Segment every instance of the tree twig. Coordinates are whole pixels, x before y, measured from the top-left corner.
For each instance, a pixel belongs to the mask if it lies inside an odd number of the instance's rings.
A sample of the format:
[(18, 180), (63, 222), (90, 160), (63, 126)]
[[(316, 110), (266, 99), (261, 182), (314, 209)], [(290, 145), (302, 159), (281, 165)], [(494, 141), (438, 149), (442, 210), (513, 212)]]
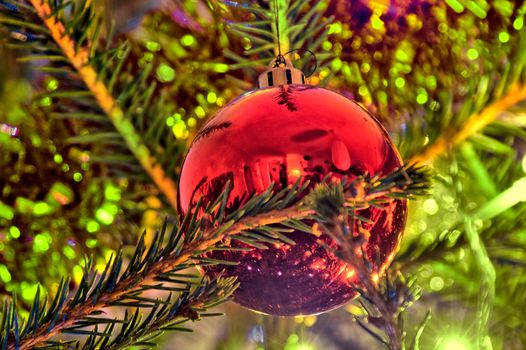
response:
[(450, 149), (456, 146), (494, 121), (501, 115), (501, 113), (516, 105), (520, 102), (526, 99), (526, 85), (518, 83), (516, 83), (508, 90), (507, 94), (487, 106), (477, 113), (471, 115), (460, 129), (442, 133), (443, 137), (437, 140), (434, 144), (427, 148), (421, 153), (414, 156), (409, 160), (409, 163), (424, 163), (432, 161), (435, 157), (446, 152)]
[(355, 243), (351, 242), (352, 239), (347, 232), (344, 232), (341, 224), (336, 224), (329, 227), (325, 226), (328, 232), (338, 241), (343, 243), (338, 251), (342, 260), (346, 262), (354, 268), (358, 275), (360, 283), (363, 287), (366, 297), (377, 307), (382, 317), (375, 318), (375, 325), (383, 331), (389, 340), (388, 345), (391, 350), (403, 350), (402, 335), (402, 331), (398, 321), (398, 309), (394, 309), (387, 299), (382, 294), (378, 285), (378, 274), (372, 274), (370, 269), (366, 265), (364, 257), (360, 257), (355, 250), (360, 248), (360, 242)]
[(101, 108), (112, 122), (114, 126), (126, 142), (128, 146), (157, 187), (160, 192), (163, 193), (170, 205), (175, 209), (177, 206), (177, 192), (175, 183), (166, 174), (164, 170), (156, 161), (130, 121), (125, 118), (123, 110), (118, 105), (115, 99), (109, 91), (107, 86), (100, 80), (96, 71), (89, 61), (89, 51), (86, 47), (82, 47), (78, 50), (75, 49), (76, 44), (67, 33), (64, 24), (58, 20), (49, 4), (42, 0), (30, 0), (38, 15), (50, 31), (51, 36), (63, 52), (93, 95)]
[[(48, 324), (43, 325), (36, 334), (20, 341), (19, 350), (30, 349), (58, 334), (61, 330), (71, 326), (80, 319), (89, 315), (95, 311), (105, 308), (125, 295), (141, 290), (142, 286), (156, 283), (156, 277), (165, 272), (171, 271), (176, 267), (191, 259), (195, 252), (203, 251), (221, 241), (226, 237), (237, 234), (245, 230), (281, 222), (293, 218), (300, 219), (312, 215), (315, 211), (308, 209), (301, 209), (298, 205), (286, 209), (273, 211), (253, 217), (249, 217), (241, 220), (219, 235), (215, 234), (222, 228), (214, 228), (205, 233), (202, 240), (192, 242), (186, 245), (182, 251), (150, 266), (148, 271), (138, 276), (133, 275), (122, 281), (110, 292), (105, 292), (98, 296), (97, 301), (89, 300), (81, 306), (77, 305), (73, 307), (66, 306), (58, 318), (60, 320), (67, 316), (65, 320), (54, 324), (51, 330), (48, 330)], [(11, 344), (8, 348), (15, 349), (15, 345)]]

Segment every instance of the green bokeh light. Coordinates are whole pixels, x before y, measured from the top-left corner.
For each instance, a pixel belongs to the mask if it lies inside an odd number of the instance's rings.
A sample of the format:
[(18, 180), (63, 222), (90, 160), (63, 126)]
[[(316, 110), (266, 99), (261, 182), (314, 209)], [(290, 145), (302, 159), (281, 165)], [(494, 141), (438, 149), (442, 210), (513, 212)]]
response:
[(164, 82), (170, 82), (174, 80), (175, 76), (175, 70), (171, 67), (165, 63), (161, 63), (163, 64), (160, 64), (156, 71), (156, 76), (159, 81)]
[(436, 276), (432, 278), (431, 279), (429, 283), (430, 287), (433, 291), (439, 291), (443, 289), (444, 285), (444, 280), (440, 277)]
[(342, 32), (342, 24), (338, 22), (331, 24), (327, 27), (329, 27), (328, 34), (338, 34)]
[(9, 206), (5, 204), (0, 201), (0, 218), (3, 218), (8, 220), (12, 220), (14, 217), (14, 209)]
[(217, 73), (226, 73), (229, 69), (229, 65), (224, 63), (218, 63), (213, 65), (213, 70)]
[(52, 100), (51, 97), (47, 96), (43, 98), (39, 101), (39, 103), (40, 105), (46, 107), (46, 106), (50, 106), (52, 104)]
[(97, 246), (98, 241), (95, 239), (90, 239), (86, 240), (86, 247), (91, 248), (93, 248)]
[(119, 209), (118, 205), (108, 202), (104, 202), (101, 208), (107, 212), (114, 216), (118, 214)]
[(103, 224), (108, 225), (110, 225), (114, 220), (114, 215), (113, 215), (106, 210), (102, 208), (100, 208), (96, 210), (95, 215), (96, 219)]
[(335, 58), (331, 63), (331, 68), (336, 71), (339, 71), (341, 68), (343, 64), (342, 60), (339, 58)]
[(428, 96), (427, 92), (423, 91), (417, 95), (416, 101), (417, 103), (422, 105), (426, 103), (428, 100)]
[(43, 216), (48, 214), (52, 212), (52, 208), (48, 203), (44, 202), (36, 202), (33, 208), (33, 214), (36, 216)]
[(439, 209), (439, 207), (435, 199), (431, 198), (427, 199), (426, 199), (423, 204), (422, 207), (424, 211), (425, 212), (430, 215), (433, 215), (437, 213)]
[(73, 175), (73, 179), (75, 182), (79, 182), (82, 181), (83, 177), (83, 175), (79, 172), (75, 172)]
[(211, 91), (207, 94), (207, 102), (211, 104), (215, 103), (217, 100), (217, 96), (215, 92)]
[(5, 265), (1, 264), (0, 265), (0, 279), (5, 283), (7, 283), (11, 281), (12, 277), (8, 269)]
[(43, 233), (38, 234), (34, 237), (33, 246), (33, 250), (38, 253), (41, 252), (46, 252), (50, 247), (51, 242), (52, 244), (52, 239), (51, 235), (47, 232), (43, 232)]
[(195, 109), (195, 114), (196, 114), (198, 118), (204, 118), (206, 115), (206, 113), (203, 107), (201, 106), (197, 106)]
[(161, 49), (161, 45), (158, 42), (154, 41), (148, 41), (146, 44), (146, 48), (151, 51), (159, 51)]
[(500, 32), (499, 35), (499, 39), (502, 43), (506, 43), (509, 42), (510, 38), (510, 35), (506, 32)]
[(467, 50), (467, 57), (471, 60), (475, 60), (479, 57), (479, 53), (476, 49), (472, 48), (471, 48)]
[(472, 0), (470, 0), (469, 2), (468, 0), (466, 7), (474, 14), (481, 19), (485, 19), (487, 14), (486, 10), (481, 7), (478, 3)]
[(332, 48), (332, 43), (329, 41), (324, 41), (322, 44), (322, 46), (323, 50), (328, 51), (330, 51)]
[(454, 11), (458, 13), (462, 13), (464, 11), (464, 7), (461, 2), (460, 2), (457, 0), (445, 0), (445, 1)]
[(431, 75), (431, 76), (426, 77), (426, 84), (427, 88), (431, 89), (432, 90), (436, 89), (437, 85), (437, 81), (436, 77)]
[(119, 201), (121, 198), (121, 189), (110, 182), (105, 188), (104, 193), (105, 198), (110, 201)]
[(291, 334), (288, 338), (284, 348), (284, 350), (312, 350), (314, 349), (312, 345), (301, 343), (298, 335), (296, 334)]
[(31, 301), (35, 297), (36, 291), (37, 293), (38, 284), (30, 284), (26, 282), (22, 282), (21, 285), (22, 298), (27, 301)]
[(47, 83), (47, 87), (48, 91), (53, 91), (57, 89), (59, 85), (59, 84), (58, 80), (54, 79), (49, 79)]
[(196, 41), (195, 37), (190, 34), (185, 34), (181, 39), (181, 44), (188, 47), (193, 45)]
[(20, 237), (21, 233), (18, 227), (14, 226), (11, 226), (9, 229), (9, 233), (12, 238), (17, 239)]
[[(148, 62), (152, 62), (154, 58), (155, 57), (153, 53), (149, 52), (145, 52), (143, 58), (144, 56), (144, 61)], [(140, 59), (139, 64), (141, 67), (142, 60), (141, 61)]]
[(405, 85), (405, 79), (401, 77), (399, 77), (395, 79), (395, 86), (398, 88), (403, 88)]
[(363, 85), (359, 88), (358, 92), (361, 96), (365, 96), (369, 95), (369, 91), (367, 87), (368, 86)]
[(100, 224), (97, 221), (93, 220), (89, 220), (86, 226), (87, 231), (91, 233), (97, 232), (100, 228)]
[(396, 50), (395, 53), (395, 57), (399, 62), (406, 63), (411, 63), (413, 59), (415, 54), (415, 50), (412, 43), (408, 41), (402, 41), (399, 46)]
[(517, 29), (517, 31), (522, 29), (524, 25), (524, 20), (521, 16), (520, 18), (516, 18), (513, 23), (513, 26), (516, 31)]
[(67, 245), (63, 247), (63, 253), (68, 259), (72, 260), (75, 258), (76, 254), (75, 250), (71, 247), (71, 246)]

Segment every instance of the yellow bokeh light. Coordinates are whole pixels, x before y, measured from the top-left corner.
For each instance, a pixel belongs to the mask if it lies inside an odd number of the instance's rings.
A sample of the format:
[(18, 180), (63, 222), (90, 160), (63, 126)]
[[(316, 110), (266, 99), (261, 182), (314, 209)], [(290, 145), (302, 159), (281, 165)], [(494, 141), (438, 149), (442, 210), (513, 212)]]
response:
[(372, 281), (376, 283), (379, 281), (379, 275), (377, 273), (373, 273), (371, 276)]
[(451, 336), (449, 337), (444, 339), (439, 345), (438, 350), (470, 350), (472, 349), (468, 344), (466, 340), (461, 338), (457, 336)]

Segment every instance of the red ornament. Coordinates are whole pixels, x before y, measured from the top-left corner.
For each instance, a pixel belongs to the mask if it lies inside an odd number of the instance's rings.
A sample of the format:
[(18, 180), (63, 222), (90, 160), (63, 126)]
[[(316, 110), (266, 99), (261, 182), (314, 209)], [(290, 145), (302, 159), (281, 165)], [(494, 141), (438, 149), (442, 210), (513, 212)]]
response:
[[(356, 103), (335, 92), (321, 88), (299, 84), (266, 88), (249, 92), (234, 100), (214, 116), (197, 135), (184, 162), (179, 185), (179, 201), (181, 212), (188, 212), (201, 196), (205, 202), (217, 197), (228, 179), (233, 187), (229, 203), (266, 190), (273, 181), (279, 189), (294, 183), (300, 176), (316, 184), (328, 174), (335, 178), (368, 174), (387, 174), (401, 165), (401, 160), (387, 133), (377, 120)], [(240, 262), (235, 266), (218, 265), (204, 268), (206, 273), (217, 274), (224, 270), (227, 276), (237, 276), (240, 286), (234, 293), (234, 301), (248, 308), (268, 314), (292, 316), (320, 313), (338, 307), (358, 295), (354, 286), (360, 283), (354, 270), (322, 247), (321, 242), (334, 247), (335, 243), (325, 233), (320, 236), (295, 231), (287, 235), (297, 244), (268, 245), (267, 251), (254, 248), (249, 251), (221, 251), (210, 253), (210, 257), (223, 260)], [(358, 213), (371, 221), (363, 225), (370, 233), (365, 250), (373, 264), (373, 271), (381, 272), (391, 261), (399, 242), (406, 218), (406, 202), (400, 199), (382, 208), (369, 208)], [(232, 246), (245, 246), (233, 239)]]

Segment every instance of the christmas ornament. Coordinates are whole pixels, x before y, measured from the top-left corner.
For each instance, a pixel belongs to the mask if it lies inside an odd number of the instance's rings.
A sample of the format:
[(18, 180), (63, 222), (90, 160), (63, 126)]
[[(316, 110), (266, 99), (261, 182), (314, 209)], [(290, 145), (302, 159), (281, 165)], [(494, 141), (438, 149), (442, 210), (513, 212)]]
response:
[[(259, 77), (259, 89), (248, 92), (234, 100), (216, 114), (195, 137), (182, 168), (179, 186), (179, 204), (182, 212), (190, 211), (200, 197), (206, 202), (214, 200), (222, 191), (226, 182), (230, 180), (232, 188), (228, 203), (241, 202), (254, 193), (262, 193), (274, 182), (277, 190), (296, 182), (299, 177), (314, 184), (320, 182), (328, 173), (332, 177), (387, 174), (401, 165), (401, 160), (387, 133), (377, 120), (358, 104), (333, 91), (304, 84), (304, 75), (287, 61), (285, 66), (277, 64)], [(304, 315), (325, 312), (346, 303), (357, 295), (355, 288), (360, 282), (354, 269), (327, 251), (322, 245), (337, 247), (330, 237), (325, 234), (317, 235), (295, 231), (287, 235), (297, 244), (269, 244), (266, 250), (253, 248), (249, 251), (221, 251), (209, 253), (210, 258), (239, 262), (236, 266), (219, 265), (204, 267), (205, 272), (213, 275), (225, 271), (226, 276), (237, 276), (240, 285), (234, 294), (234, 301), (252, 310), (275, 315)], [(357, 213), (370, 220), (362, 226), (370, 233), (364, 249), (373, 265), (373, 273), (380, 273), (391, 261), (400, 239), (406, 216), (406, 204), (403, 199), (381, 207), (362, 210)], [(240, 242), (232, 240), (231, 246), (246, 246)]]

